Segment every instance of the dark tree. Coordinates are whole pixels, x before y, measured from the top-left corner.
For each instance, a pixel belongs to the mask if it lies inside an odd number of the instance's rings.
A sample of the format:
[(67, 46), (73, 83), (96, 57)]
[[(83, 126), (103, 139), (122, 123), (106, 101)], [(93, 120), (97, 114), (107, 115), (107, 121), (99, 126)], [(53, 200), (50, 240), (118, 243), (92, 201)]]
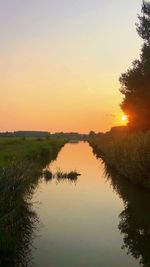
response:
[(142, 16), (138, 16), (139, 20), (139, 24), (137, 24), (137, 31), (142, 38), (143, 38), (144, 42), (141, 52), (140, 59), (133, 62), (131, 68), (129, 68), (127, 72), (121, 75), (120, 79), (121, 87), (121, 91), (124, 96), (124, 99), (121, 105), (122, 110), (128, 115), (129, 119), (129, 127), (138, 130), (150, 130), (150, 1), (143, 1), (142, 10)]
[(138, 16), (139, 20), (139, 24), (137, 24), (137, 30), (139, 34), (145, 41), (149, 46), (150, 44), (150, 2), (148, 1), (143, 1), (142, 10), (142, 16)]

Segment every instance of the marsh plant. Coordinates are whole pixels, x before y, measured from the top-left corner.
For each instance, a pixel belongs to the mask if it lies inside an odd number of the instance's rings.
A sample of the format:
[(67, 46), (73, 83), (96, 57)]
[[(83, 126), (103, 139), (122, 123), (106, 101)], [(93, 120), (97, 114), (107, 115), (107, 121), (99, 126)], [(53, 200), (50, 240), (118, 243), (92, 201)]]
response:
[(53, 179), (56, 179), (58, 181), (66, 180), (73, 181), (77, 181), (79, 175), (80, 177), (80, 175), (76, 170), (67, 172), (65, 172), (60, 169), (57, 170), (56, 173), (52, 173), (49, 169), (45, 169), (42, 173), (43, 178), (44, 176), (45, 181), (49, 181)]
[(93, 150), (97, 157), (101, 157), (106, 164), (107, 165), (118, 172), (121, 176), (126, 178), (132, 182), (139, 185), (143, 186), (150, 189), (150, 132), (145, 133), (129, 134), (125, 137), (120, 140), (112, 140), (112, 142), (106, 143), (108, 142), (103, 143), (103, 140), (93, 139), (90, 143), (93, 148)]
[(66, 179), (70, 180), (75, 181), (79, 178), (77, 177), (81, 175), (76, 171), (76, 170), (68, 172), (64, 172), (60, 170), (59, 169), (56, 173), (56, 175), (55, 175), (58, 181), (59, 180), (64, 179), (64, 180)]

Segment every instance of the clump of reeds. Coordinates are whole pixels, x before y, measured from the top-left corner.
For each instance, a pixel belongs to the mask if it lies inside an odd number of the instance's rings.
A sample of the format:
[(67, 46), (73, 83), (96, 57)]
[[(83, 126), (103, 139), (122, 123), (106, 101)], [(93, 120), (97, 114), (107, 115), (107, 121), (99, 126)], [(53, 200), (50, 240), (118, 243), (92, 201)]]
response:
[(65, 172), (64, 172), (60, 170), (58, 170), (55, 175), (58, 181), (59, 180), (63, 180), (68, 179), (69, 180), (76, 181), (80, 175), (75, 169), (75, 171)]
[(46, 181), (50, 181), (53, 177), (53, 175), (51, 171), (46, 169), (46, 170), (43, 171), (42, 174)]
[(43, 169), (42, 176), (47, 181), (51, 181), (49, 180), (56, 179), (57, 181), (66, 180), (75, 181), (79, 178), (77, 177), (80, 176), (80, 174), (76, 171), (65, 172), (59, 169), (58, 169), (56, 173), (53, 174), (49, 169), (45, 169), (44, 171)]

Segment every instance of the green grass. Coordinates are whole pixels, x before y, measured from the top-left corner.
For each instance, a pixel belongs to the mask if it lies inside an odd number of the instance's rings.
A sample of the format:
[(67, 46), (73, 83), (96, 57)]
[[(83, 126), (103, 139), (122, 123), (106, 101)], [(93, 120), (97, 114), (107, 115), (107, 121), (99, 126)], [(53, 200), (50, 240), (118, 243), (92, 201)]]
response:
[(5, 167), (9, 165), (14, 162), (20, 162), (26, 160), (34, 162), (40, 162), (40, 163), (46, 160), (46, 158), (53, 159), (53, 158), (62, 145), (64, 145), (66, 141), (61, 139), (53, 139), (49, 138), (49, 139), (45, 138), (41, 139), (33, 138), (25, 138), (27, 139), (19, 138), (0, 138), (0, 168)]
[(117, 138), (119, 137), (113, 139), (108, 142), (104, 139), (97, 139), (90, 141), (90, 144), (93, 148), (93, 150), (97, 157), (101, 157), (106, 165), (111, 168), (118, 172), (121, 176), (127, 178), (132, 182), (139, 185), (143, 186), (150, 189), (150, 132), (145, 133), (128, 134), (122, 138)]

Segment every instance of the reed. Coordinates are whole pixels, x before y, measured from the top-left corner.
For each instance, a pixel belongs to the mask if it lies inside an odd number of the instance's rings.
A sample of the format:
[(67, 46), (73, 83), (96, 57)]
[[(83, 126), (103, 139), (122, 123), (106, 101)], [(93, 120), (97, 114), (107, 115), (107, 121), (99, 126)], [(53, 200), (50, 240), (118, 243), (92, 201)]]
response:
[(125, 177), (135, 184), (138, 184), (147, 188), (150, 188), (150, 131), (145, 133), (141, 133), (131, 134), (126, 135), (124, 138), (113, 140), (108, 142), (103, 142), (103, 140), (94, 139), (89, 143), (93, 148), (93, 150), (97, 157), (101, 157), (106, 165), (118, 172), (122, 177)]

